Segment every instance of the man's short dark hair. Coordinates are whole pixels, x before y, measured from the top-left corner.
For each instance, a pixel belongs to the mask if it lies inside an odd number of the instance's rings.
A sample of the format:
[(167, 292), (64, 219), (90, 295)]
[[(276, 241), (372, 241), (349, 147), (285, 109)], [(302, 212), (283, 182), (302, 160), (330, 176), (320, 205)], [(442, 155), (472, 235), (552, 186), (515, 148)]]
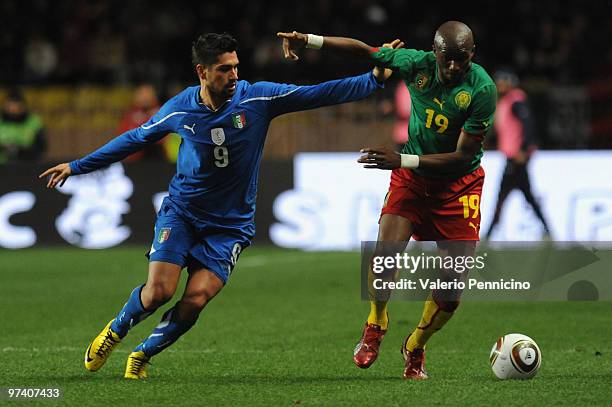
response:
[(200, 37), (193, 43), (192, 50), (192, 61), (194, 65), (201, 64), (205, 66), (208, 66), (217, 62), (219, 54), (220, 55), (227, 52), (232, 52), (237, 50), (237, 40), (227, 33), (218, 34), (216, 33), (209, 33), (198, 36)]

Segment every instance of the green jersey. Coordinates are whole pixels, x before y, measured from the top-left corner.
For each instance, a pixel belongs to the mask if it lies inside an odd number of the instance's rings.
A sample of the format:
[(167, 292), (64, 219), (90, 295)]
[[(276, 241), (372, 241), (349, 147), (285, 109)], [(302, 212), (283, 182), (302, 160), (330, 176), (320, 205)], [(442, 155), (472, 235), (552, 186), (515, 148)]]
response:
[[(392, 69), (402, 77), (410, 92), (412, 104), (409, 125), (409, 138), (401, 153), (421, 155), (452, 152), (456, 150), (458, 139), (462, 129), (467, 133), (475, 135), (482, 135), (492, 126), (495, 112), (497, 91), (494, 82), (480, 65), (472, 63), (469, 71), (460, 83), (451, 88), (442, 84), (438, 77), (435, 53), (408, 49), (399, 49), (381, 48), (371, 55), (380, 65)], [(414, 169), (417, 174), (434, 177), (460, 177), (473, 171), (479, 167), (483, 153), (482, 148), (472, 161), (469, 167), (461, 171), (430, 170)]]

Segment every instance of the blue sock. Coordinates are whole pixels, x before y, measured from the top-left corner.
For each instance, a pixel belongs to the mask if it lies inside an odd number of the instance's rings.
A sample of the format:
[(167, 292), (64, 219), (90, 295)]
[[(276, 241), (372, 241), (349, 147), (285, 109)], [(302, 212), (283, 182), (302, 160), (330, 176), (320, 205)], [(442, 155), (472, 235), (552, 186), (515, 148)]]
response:
[(137, 287), (132, 291), (130, 296), (125, 304), (111, 325), (111, 329), (122, 338), (125, 336), (132, 327), (146, 318), (150, 315), (155, 312), (155, 310), (149, 311), (145, 310), (140, 298), (140, 294), (144, 284)]
[(195, 321), (188, 322), (179, 320), (176, 310), (176, 305), (164, 314), (159, 324), (153, 331), (151, 335), (147, 338), (133, 350), (134, 352), (142, 350), (147, 357), (151, 357), (159, 353), (174, 343), (182, 335), (190, 329), (194, 325)]

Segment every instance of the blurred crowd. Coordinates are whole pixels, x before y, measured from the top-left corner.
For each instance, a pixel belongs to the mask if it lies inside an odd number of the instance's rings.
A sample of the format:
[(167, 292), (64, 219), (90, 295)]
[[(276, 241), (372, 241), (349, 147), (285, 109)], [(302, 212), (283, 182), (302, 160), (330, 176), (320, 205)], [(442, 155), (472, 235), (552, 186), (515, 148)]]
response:
[(11, 89), (5, 97), (0, 112), (0, 165), (11, 162), (34, 160), (40, 159), (45, 152), (47, 145), (45, 130), (41, 119), (36, 115), (29, 111), (23, 94), (19, 89)]
[[(79, 129), (89, 134), (91, 129), (44, 128), (42, 118), (56, 118), (56, 111), (34, 106), (30, 113), (22, 89), (53, 89), (55, 85), (115, 85), (134, 90), (132, 105), (123, 115), (115, 130), (117, 134), (143, 123), (159, 109), (160, 103), (186, 86), (197, 82), (190, 59), (192, 42), (199, 34), (207, 32), (230, 32), (239, 40), (240, 77), (250, 81), (265, 80), (296, 83), (310, 83), (362, 72), (368, 68), (367, 63), (349, 62), (325, 52), (304, 51), (298, 63), (285, 61), (275, 32), (292, 30), (358, 38), (375, 46), (400, 37), (409, 48), (430, 49), (435, 29), (444, 21), (454, 19), (466, 22), (474, 31), (477, 47), (475, 60), (492, 74), (502, 67), (511, 67), (531, 93), (540, 146), (544, 148), (612, 148), (611, 128), (612, 86), (609, 81), (612, 71), (612, 14), (607, 0), (577, 1), (539, 0), (520, 0), (503, 2), (453, 2), (417, 3), (400, 0), (313, 0), (306, 2), (272, 0), (264, 2), (237, 0), (231, 2), (211, 1), (178, 4), (169, 2), (136, 0), (125, 1), (111, 0), (1, 0), (2, 25), (0, 32), (0, 94), (0, 164), (44, 158), (59, 141), (57, 135), (69, 134), (72, 140), (79, 139)], [(405, 141), (410, 110), (409, 95), (404, 86), (394, 79), (378, 97), (382, 117), (396, 117), (393, 141), (399, 146)], [(175, 161), (180, 139), (171, 136), (128, 159), (153, 158)]]
[(429, 49), (435, 29), (441, 22), (450, 19), (462, 20), (472, 27), (477, 41), (477, 61), (492, 70), (499, 66), (513, 65), (522, 78), (565, 84), (583, 84), (611, 74), (612, 54), (608, 43), (612, 33), (612, 19), (608, 1), (521, 0), (501, 2), (427, 2), (348, 0), (277, 1), (256, 2), (244, 0), (177, 3), (139, 0), (124, 1), (112, 0), (3, 0), (0, 4), (2, 23), (0, 30), (0, 85), (68, 83), (129, 84), (145, 80), (164, 86), (189, 83), (195, 80), (190, 61), (191, 42), (199, 33), (228, 31), (239, 39), (242, 76), (252, 81), (260, 79), (297, 82), (325, 79), (364, 69), (361, 65), (347, 64), (339, 58), (323, 53), (310, 52), (297, 64), (284, 63), (275, 34), (279, 29), (357, 37), (375, 46), (398, 36), (410, 47)]

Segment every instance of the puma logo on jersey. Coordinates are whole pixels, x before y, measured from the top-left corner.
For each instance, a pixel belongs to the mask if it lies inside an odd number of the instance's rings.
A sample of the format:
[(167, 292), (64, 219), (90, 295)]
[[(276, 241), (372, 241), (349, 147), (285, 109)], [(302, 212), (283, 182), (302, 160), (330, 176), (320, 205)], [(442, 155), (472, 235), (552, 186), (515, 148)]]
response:
[(196, 123), (195, 123), (190, 127), (186, 125), (183, 125), (183, 128), (189, 130), (195, 135), (195, 130), (194, 130)]
[(446, 102), (442, 101), (442, 102), (437, 99), (439, 98), (434, 98), (433, 101), (439, 105), (441, 110), (443, 109), (443, 104)]
[(475, 231), (478, 232), (477, 226), (474, 223), (470, 222), (469, 221), (468, 226), (469, 226), (473, 228), (474, 228)]

